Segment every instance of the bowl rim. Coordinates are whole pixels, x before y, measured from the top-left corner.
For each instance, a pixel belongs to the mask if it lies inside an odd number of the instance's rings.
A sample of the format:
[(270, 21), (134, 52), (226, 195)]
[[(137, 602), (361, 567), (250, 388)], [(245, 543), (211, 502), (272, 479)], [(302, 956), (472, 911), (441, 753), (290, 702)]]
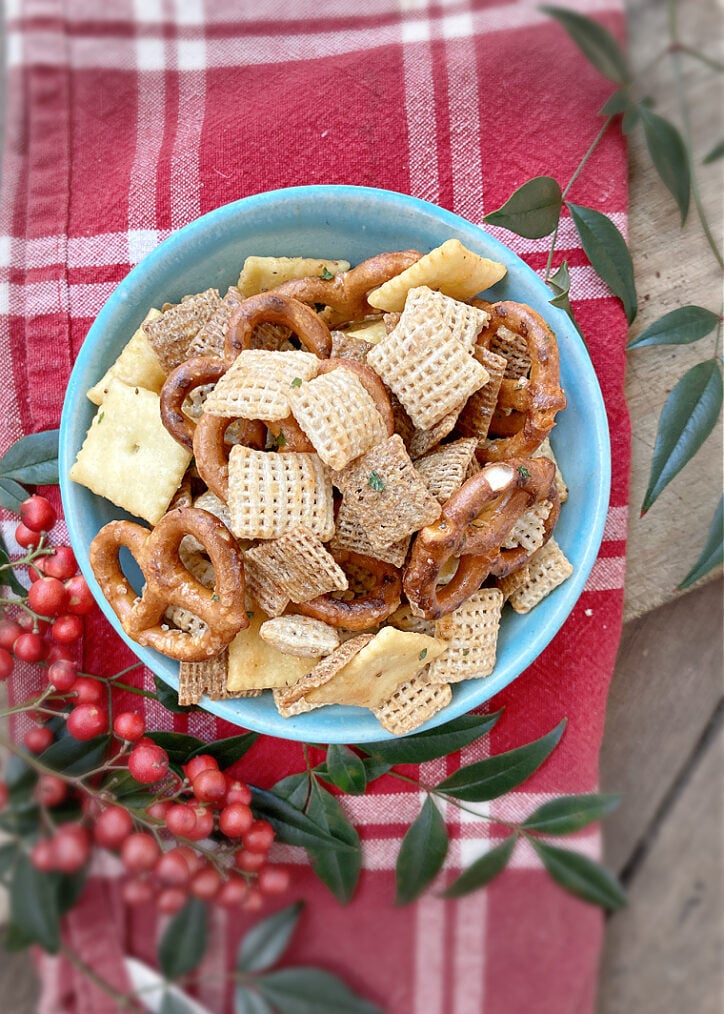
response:
[[(129, 639), (102, 593), (89, 564), (82, 524), (74, 508), (78, 486), (67, 477), (79, 446), (71, 443), (73, 417), (79, 397), (85, 400), (87, 384), (83, 373), (99, 339), (117, 314), (127, 312), (133, 293), (153, 271), (195, 241), (237, 222), (246, 213), (274, 207), (276, 214), (287, 205), (323, 199), (367, 201), (415, 216), (420, 221), (430, 218), (436, 228), (445, 227), (479, 237), (487, 256), (522, 270), (538, 299), (547, 303), (546, 318), (559, 336), (564, 333), (569, 355), (576, 360), (577, 382), (583, 383), (592, 426), (595, 462), (588, 535), (572, 576), (564, 583), (565, 593), (548, 606), (547, 619), (528, 640), (513, 673), (495, 670), (491, 676), (455, 685), (452, 703), (414, 732), (425, 731), (477, 708), (511, 683), (534, 662), (560, 630), (580, 597), (598, 554), (603, 536), (611, 487), (611, 454), (606, 408), (592, 362), (585, 344), (563, 310), (549, 304), (551, 293), (543, 280), (510, 248), (479, 226), (448, 210), (407, 194), (378, 188), (340, 184), (317, 184), (276, 189), (251, 195), (217, 207), (170, 234), (127, 273), (104, 304), (83, 341), (69, 378), (60, 423), (59, 450), (60, 490), (69, 536), (81, 569), (107, 619), (117, 633), (148, 668), (177, 691), (178, 675), (157, 672), (161, 656)], [(204, 696), (199, 707), (235, 725), (282, 739), (334, 743), (364, 743), (398, 738), (385, 731), (368, 710), (335, 705), (287, 720), (273, 712), (268, 720), (264, 712), (245, 713), (253, 700), (235, 699), (212, 701)], [(139, 323), (149, 308), (147, 304), (137, 309)], [(471, 692), (471, 685), (479, 685), (479, 693)], [(325, 727), (321, 739), (316, 725)], [(308, 720), (322, 716), (321, 722)]]

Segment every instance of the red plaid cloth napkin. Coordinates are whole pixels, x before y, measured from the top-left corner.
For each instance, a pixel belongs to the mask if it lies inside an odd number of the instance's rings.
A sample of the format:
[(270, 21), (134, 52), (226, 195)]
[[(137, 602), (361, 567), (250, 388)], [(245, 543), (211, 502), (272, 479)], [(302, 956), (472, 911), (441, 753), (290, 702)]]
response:
[[(596, 115), (611, 89), (532, 0), (417, 2), (321, 0), (235, 2), (224, 0), (10, 0), (6, 6), (9, 93), (0, 247), (2, 406), (0, 448), (26, 433), (57, 426), (69, 369), (95, 315), (127, 271), (171, 231), (225, 202), (268, 189), (308, 183), (349, 183), (389, 188), (427, 199), (478, 223), (522, 182), (542, 173), (566, 182), (599, 126)], [(280, 850), (294, 865), (294, 891), (310, 903), (288, 960), (326, 967), (394, 1014), (579, 1014), (593, 1009), (602, 923), (601, 912), (570, 897), (549, 880), (532, 851), (519, 844), (509, 870), (489, 888), (454, 903), (429, 895), (411, 907), (393, 908), (393, 865), (400, 839), (420, 808), (420, 795), (385, 777), (366, 796), (343, 799), (363, 838), (365, 870), (354, 902), (342, 909), (311, 874), (301, 853)], [(563, 744), (524, 789), (492, 804), (492, 814), (518, 818), (554, 794), (595, 791), (606, 698), (621, 626), (630, 430), (623, 395), (625, 319), (619, 305), (589, 267), (569, 218), (563, 220), (557, 250), (571, 263), (572, 295), (608, 405), (614, 467), (612, 499), (600, 558), (569, 621), (538, 661), (492, 704), (507, 711), (489, 738), (457, 755), (422, 766), (425, 778), (437, 779), (461, 764), (535, 739), (569, 716)], [(121, 957), (131, 953), (153, 964), (158, 927), (153, 912), (123, 909), (114, 869), (98, 869), (66, 929), (72, 944), (97, 971), (120, 988), (128, 988)], [(576, 184), (575, 200), (606, 212), (624, 230), (627, 194), (624, 143), (611, 131)], [(115, 1006), (62, 959), (43, 959), (43, 1011), (104, 1012)], [(250, 778), (263, 787), (303, 766), (300, 745), (262, 738), (244, 761)], [(452, 841), (446, 877), (489, 847), (490, 825), (447, 809)], [(83, 663), (91, 671), (112, 673), (132, 657), (100, 617), (85, 637)], [(146, 709), (149, 726), (218, 738), (234, 731), (209, 715), (174, 716), (152, 703)], [(210, 971), (230, 967), (245, 918), (223, 915), (214, 923)], [(565, 5), (597, 17), (617, 34), (623, 29), (619, 0), (573, 0)], [(542, 274), (548, 241), (527, 241), (501, 231), (500, 237)], [(199, 999), (215, 1012), (228, 1010), (228, 993), (213, 979), (198, 989)], [(599, 834), (581, 832), (574, 846), (594, 857), (600, 850)], [(31, 675), (20, 673), (12, 690), (16, 700), (32, 689)]]

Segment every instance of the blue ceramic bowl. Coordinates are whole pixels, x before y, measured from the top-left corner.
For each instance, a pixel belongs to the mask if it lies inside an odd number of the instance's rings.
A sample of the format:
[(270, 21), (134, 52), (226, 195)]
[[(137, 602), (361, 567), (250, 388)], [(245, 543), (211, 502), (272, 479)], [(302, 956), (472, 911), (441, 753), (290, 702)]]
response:
[[(309, 186), (263, 193), (218, 208), (178, 231), (151, 253), (121, 282), (91, 327), (71, 375), (62, 416), (60, 438), (60, 485), (70, 538), (83, 573), (111, 624), (152, 671), (174, 688), (178, 686), (178, 663), (129, 640), (100, 590), (88, 562), (89, 544), (100, 528), (111, 519), (127, 516), (120, 509), (66, 478), (95, 412), (85, 393), (102, 376), (143, 319), (149, 307), (179, 300), (184, 294), (215, 287), (224, 292), (236, 279), (246, 255), (301, 255), (345, 259), (354, 264), (381, 251), (415, 248), (425, 252), (454, 237), (472, 250), (506, 264), (509, 273), (487, 295), (491, 299), (512, 299), (530, 304), (544, 316), (557, 333), (561, 354), (562, 385), (568, 396), (568, 408), (560, 415), (551, 440), (571, 492), (556, 530), (556, 538), (575, 568), (574, 575), (525, 617), (505, 609), (494, 674), (454, 686), (452, 703), (430, 721), (429, 726), (443, 723), (480, 705), (514, 680), (546, 647), (572, 611), (594, 562), (602, 536), (609, 496), (610, 454), (606, 417), (601, 394), (588, 353), (564, 312), (549, 305), (550, 290), (514, 253), (477, 227), (447, 211), (408, 196), (381, 190), (347, 186)], [(257, 699), (203, 702), (205, 708), (232, 723), (277, 737), (315, 742), (355, 744), (388, 738), (370, 711), (354, 707), (329, 706), (292, 719), (280, 718), (268, 693)]]

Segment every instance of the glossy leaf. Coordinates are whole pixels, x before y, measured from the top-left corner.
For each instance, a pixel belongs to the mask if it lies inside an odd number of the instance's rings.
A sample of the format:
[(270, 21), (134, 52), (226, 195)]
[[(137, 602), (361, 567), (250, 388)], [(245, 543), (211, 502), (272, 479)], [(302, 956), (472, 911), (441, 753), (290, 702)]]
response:
[(84, 867), (74, 874), (54, 874), (57, 905), (58, 911), (61, 916), (68, 912), (77, 904), (84, 890), (89, 874), (89, 867)]
[(209, 743), (202, 743), (189, 757), (193, 757), (201, 754), (208, 754), (216, 759), (221, 768), (229, 767), (238, 761), (251, 748), (258, 738), (258, 733), (249, 732), (240, 735), (226, 738)]
[(202, 959), (206, 950), (207, 932), (207, 913), (206, 906), (196, 898), (190, 898), (181, 910), (172, 916), (160, 940), (158, 950), (158, 959), (161, 970), (168, 979), (174, 979), (186, 974), (195, 969)]
[(205, 752), (207, 745), (197, 737), (182, 733), (161, 731), (159, 732), (147, 732), (145, 736), (164, 749), (173, 763), (178, 764), (184, 764), (196, 752)]
[(563, 888), (583, 900), (607, 909), (615, 910), (624, 906), (628, 903), (623, 888), (615, 875), (594, 861), (580, 853), (550, 845), (535, 838), (529, 838), (531, 844), (540, 857), (547, 872)]
[(396, 865), (396, 904), (403, 905), (414, 901), (428, 886), (439, 872), (447, 854), (449, 841), (445, 822), (430, 795), (428, 795), (417, 818), (407, 831), (402, 841)]
[(351, 900), (357, 885), (361, 869), (361, 847), (358, 833), (347, 817), (338, 800), (314, 780), (311, 789), (307, 811), (310, 818), (344, 844), (344, 850), (309, 850), (315, 874), (332, 892), (340, 903), (345, 904)]
[(354, 847), (350, 845), (313, 820), (306, 814), (280, 797), (269, 791), (252, 787), (252, 807), (256, 816), (268, 820), (272, 825), (280, 842), (314, 850), (325, 849), (348, 851), (354, 852)]
[(19, 853), (19, 847), (17, 843), (11, 841), (0, 844), (0, 879), (5, 878), (7, 874), (11, 873), (17, 860)]
[(308, 797), (310, 786), (310, 778), (306, 771), (288, 776), (276, 783), (273, 787), (271, 791), (298, 809), (303, 811)]
[(199, 1009), (198, 1005), (177, 988), (167, 988), (162, 995), (158, 1014), (198, 1014)]
[(279, 1014), (383, 1014), (380, 1008), (356, 995), (337, 977), (320, 969), (307, 967), (296, 967), (279, 970), (257, 979), (257, 988)]
[(461, 716), (445, 724), (424, 732), (393, 740), (365, 744), (361, 749), (374, 758), (392, 765), (412, 763), (420, 763), (446, 756), (472, 743), (491, 730), (503, 713), (502, 709), (494, 713), (479, 715), (470, 714)]
[(622, 301), (629, 325), (634, 320), (637, 312), (637, 299), (634, 281), (633, 262), (623, 237), (612, 221), (605, 215), (593, 209), (567, 202), (567, 206), (570, 211), (585, 253), (594, 269), (606, 283), (614, 294)]
[(564, 29), (593, 66), (608, 79), (619, 84), (625, 84), (630, 78), (626, 58), (617, 41), (604, 26), (595, 21), (573, 11), (553, 6), (541, 6), (541, 10), (556, 20)]
[(39, 759), (44, 765), (67, 775), (79, 775), (87, 773), (101, 764), (105, 755), (110, 739), (108, 735), (102, 735), (86, 741), (77, 740), (70, 736), (65, 737), (55, 741), (44, 751), (40, 754)]
[(16, 577), (12, 566), (7, 566), (10, 562), (9, 554), (4, 540), (0, 533), (0, 568), (7, 568), (5, 569), (0, 569), (0, 586), (5, 586), (10, 588), (12, 592), (19, 596), (24, 597), (26, 593), (26, 590)]
[(666, 314), (653, 323), (639, 335), (631, 340), (627, 346), (628, 350), (649, 346), (662, 345), (679, 345), (690, 344), (710, 334), (718, 325), (720, 318), (716, 313), (696, 305), (685, 305)]
[(21, 485), (13, 480), (0, 477), (0, 505), (15, 514), (19, 514), (22, 502), (29, 496), (28, 491)]
[(56, 894), (53, 883), (47, 875), (36, 870), (25, 853), (19, 853), (10, 889), (10, 902), (11, 920), (24, 937), (38, 944), (49, 953), (57, 953), (60, 941), (59, 928), (59, 917)]
[(680, 591), (688, 588), (706, 575), (715, 568), (721, 567), (724, 562), (724, 497), (719, 502), (709, 529), (705, 545), (695, 564), (678, 587)]
[(58, 444), (59, 430), (56, 429), (27, 435), (14, 443), (0, 459), (0, 477), (30, 484), (58, 484)]
[(548, 801), (535, 810), (523, 823), (522, 827), (529, 830), (535, 830), (550, 835), (563, 835), (575, 832), (590, 824), (601, 820), (620, 804), (620, 796), (616, 794), (583, 794), (562, 797)]
[(384, 775), (391, 770), (392, 765), (386, 762), (373, 757), (364, 757), (363, 762), (365, 769), (367, 781), (369, 783)]
[(327, 779), (344, 793), (355, 795), (364, 793), (367, 785), (367, 777), (363, 760), (348, 747), (332, 743), (328, 748), (326, 761)]
[(12, 953), (26, 949), (35, 942), (33, 937), (21, 929), (14, 923), (10, 920), (4, 928), (2, 943), (4, 950)]
[(685, 144), (676, 125), (643, 106), (639, 110), (651, 159), (662, 181), (674, 198), (680, 211), (682, 226), (686, 219), (689, 207), (691, 186), (689, 160)]
[(707, 154), (703, 160), (703, 164), (710, 164), (718, 160), (724, 156), (724, 139), (721, 139)]
[(502, 872), (511, 857), (515, 843), (518, 835), (513, 835), (492, 848), (469, 866), (444, 892), (443, 897), (450, 899), (461, 897), (481, 888), (487, 884)]
[(548, 283), (555, 293), (559, 295), (564, 294), (568, 294), (570, 289), (570, 272), (568, 263), (566, 258), (556, 270), (548, 279)]
[(556, 747), (562, 736), (566, 723), (565, 718), (558, 726), (545, 736), (524, 746), (463, 767), (439, 784), (438, 790), (463, 800), (479, 802), (494, 799), (519, 786), (538, 769)]
[(635, 126), (639, 119), (639, 109), (637, 105), (632, 99), (627, 86), (614, 91), (600, 111), (601, 115), (608, 116), (623, 114), (621, 126), (624, 133), (628, 134)]
[(553, 177), (541, 176), (529, 180), (516, 190), (502, 207), (484, 216), (484, 221), (489, 224), (498, 225), (526, 238), (541, 238), (553, 232), (557, 226), (562, 205), (562, 195), (560, 186)]
[(242, 985), (235, 986), (234, 1001), (234, 1014), (274, 1014), (273, 1009), (261, 995), (253, 990)]
[(716, 425), (722, 405), (722, 378), (720, 365), (717, 360), (709, 360), (693, 366), (679, 381), (669, 395), (661, 412), (652, 460), (649, 482), (642, 507), (642, 515), (647, 512), (666, 486), (693, 457)]
[(130, 772), (121, 770), (110, 772), (103, 784), (103, 788), (113, 793), (113, 795), (127, 807), (146, 807), (156, 798), (154, 793), (150, 792), (134, 779)]
[(286, 950), (296, 927), (303, 907), (301, 903), (297, 902), (256, 923), (243, 937), (237, 954), (236, 969), (242, 972), (257, 972), (262, 971), (276, 964)]
[(188, 713), (199, 709), (194, 705), (184, 706), (179, 704), (177, 692), (157, 676), (154, 676), (155, 691), (157, 699), (165, 708), (173, 713)]

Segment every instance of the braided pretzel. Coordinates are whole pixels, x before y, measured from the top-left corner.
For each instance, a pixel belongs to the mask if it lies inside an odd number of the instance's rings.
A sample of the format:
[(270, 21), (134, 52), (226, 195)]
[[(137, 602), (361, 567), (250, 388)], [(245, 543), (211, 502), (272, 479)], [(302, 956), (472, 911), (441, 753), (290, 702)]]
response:
[[(451, 612), (476, 590), (490, 573), (500, 576), (506, 575), (526, 563), (527, 553), (523, 546), (502, 550), (502, 546), (520, 516), (533, 504), (542, 500), (551, 501), (553, 507), (546, 522), (545, 539), (549, 539), (558, 516), (559, 503), (555, 482), (555, 464), (543, 457), (490, 463), (473, 476), (447, 501), (437, 522), (421, 530), (414, 540), (409, 563), (404, 576), (403, 587), (413, 612), (427, 619), (434, 619)], [(460, 557), (458, 568), (452, 580), (442, 588), (436, 587), (441, 568), (453, 557)]]
[(193, 449), (193, 442), (196, 425), (182, 410), (183, 403), (191, 392), (201, 386), (217, 382), (226, 373), (226, 366), (221, 359), (211, 356), (196, 356), (183, 362), (168, 375), (163, 385), (160, 396), (160, 412), (163, 425), (176, 441), (189, 450)]
[(329, 329), (313, 309), (304, 302), (292, 297), (294, 293), (282, 293), (277, 289), (251, 296), (233, 307), (226, 332), (224, 356), (228, 367), (240, 352), (251, 347), (251, 338), (256, 327), (262, 323), (284, 324), (294, 332), (308, 351), (323, 359), (331, 355), (332, 341)]
[(558, 348), (554, 333), (539, 314), (526, 305), (504, 300), (489, 307), (490, 322), (477, 338), (477, 344), (488, 348), (501, 325), (505, 325), (525, 339), (531, 361), (530, 379), (525, 384), (513, 379), (503, 379), (498, 398), (498, 407), (512, 409), (525, 415), (519, 430), (511, 434), (506, 423), (501, 427), (507, 431), (501, 438), (487, 440), (477, 453), (479, 461), (501, 461), (530, 454), (539, 446), (554, 426), (556, 413), (567, 405), (565, 395), (560, 386), (560, 377)]
[[(90, 544), (90, 562), (101, 589), (129, 637), (145, 646), (150, 646), (167, 656), (184, 661), (202, 661), (219, 653), (249, 622), (246, 612), (244, 572), (241, 552), (229, 530), (216, 518), (206, 511), (190, 507), (175, 510), (165, 515), (152, 531), (130, 521), (113, 521), (103, 527)], [(192, 535), (204, 546), (214, 568), (215, 582), (213, 589), (206, 588), (184, 566), (179, 556), (179, 547), (185, 535)], [(198, 635), (168, 628), (164, 621), (164, 613), (169, 606), (180, 606), (202, 619), (208, 628)], [(121, 569), (119, 555), (123, 546), (129, 550), (143, 573), (146, 584), (139, 598)]]
[[(193, 450), (199, 475), (210, 489), (224, 502), (228, 502), (228, 451), (224, 439), (228, 427), (237, 420), (233, 417), (219, 417), (203, 412), (193, 434)], [(239, 429), (238, 442), (259, 450), (263, 449), (265, 443), (266, 431), (264, 424), (259, 421), (245, 420), (238, 420)]]
[(324, 304), (327, 309), (321, 314), (331, 328), (346, 322), (360, 319), (367, 315), (380, 312), (369, 306), (366, 296), (369, 292), (417, 262), (423, 256), (419, 251), (407, 250), (383, 253), (364, 261), (348, 271), (337, 274), (331, 279), (312, 277), (290, 280), (281, 284), (269, 292), (294, 298), (310, 304)]
[(305, 602), (293, 605), (294, 611), (320, 620), (334, 627), (357, 631), (368, 630), (391, 615), (400, 604), (401, 580), (398, 570), (390, 564), (367, 556), (344, 550), (336, 554), (337, 561), (342, 565), (346, 562), (356, 565), (372, 574), (376, 579), (376, 584), (367, 594), (350, 600), (337, 599), (328, 593)]

